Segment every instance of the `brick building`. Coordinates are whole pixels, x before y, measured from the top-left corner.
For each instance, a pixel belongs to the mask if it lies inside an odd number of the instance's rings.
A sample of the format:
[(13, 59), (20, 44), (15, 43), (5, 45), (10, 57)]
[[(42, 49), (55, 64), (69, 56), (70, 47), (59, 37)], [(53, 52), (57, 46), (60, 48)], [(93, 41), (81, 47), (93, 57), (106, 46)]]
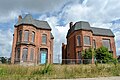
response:
[[(76, 22), (74, 25), (71, 21), (70, 24), (70, 29), (68, 31), (66, 39), (67, 37), (67, 42), (66, 46), (63, 42), (62, 47), (62, 63), (77, 63), (77, 59), (82, 59), (81, 53), (83, 49), (84, 50), (87, 49), (91, 47), (94, 48), (98, 48), (102, 46), (103, 46), (107, 47), (109, 51), (113, 53), (113, 56), (115, 59), (116, 55), (116, 50), (114, 38), (114, 35), (110, 29), (106, 29), (100, 28), (91, 27), (89, 23), (84, 21), (79, 21), (81, 22)], [(69, 59), (75, 59), (71, 61)]]
[(25, 63), (30, 64), (28, 63), (33, 64), (38, 64), (53, 63), (53, 40), (54, 38), (51, 32), (51, 29), (48, 23), (46, 22), (48, 21), (42, 21), (33, 19), (31, 15), (29, 14), (27, 14), (23, 19), (22, 16), (19, 16), (18, 21), (15, 25), (14, 28), (14, 34), (12, 47), (11, 62), (12, 64), (19, 63), (23, 64)]

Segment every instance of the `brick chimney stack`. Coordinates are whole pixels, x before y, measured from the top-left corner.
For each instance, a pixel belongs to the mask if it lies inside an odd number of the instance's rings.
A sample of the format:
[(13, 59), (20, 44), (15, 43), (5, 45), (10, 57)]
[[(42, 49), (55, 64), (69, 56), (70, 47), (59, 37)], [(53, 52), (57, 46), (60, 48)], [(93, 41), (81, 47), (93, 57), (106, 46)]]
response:
[(70, 22), (69, 25), (71, 29), (73, 25), (73, 22)]
[(20, 14), (18, 17), (18, 21), (19, 21), (23, 18), (22, 17)]

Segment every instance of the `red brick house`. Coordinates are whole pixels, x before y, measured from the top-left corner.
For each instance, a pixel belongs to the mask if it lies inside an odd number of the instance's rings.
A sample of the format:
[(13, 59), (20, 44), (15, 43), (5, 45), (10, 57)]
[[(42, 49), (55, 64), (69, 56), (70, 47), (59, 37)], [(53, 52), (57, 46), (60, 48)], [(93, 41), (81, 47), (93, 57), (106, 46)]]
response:
[(21, 64), (23, 63), (38, 64), (53, 63), (53, 40), (54, 38), (51, 32), (51, 29), (48, 23), (46, 22), (48, 21), (42, 21), (33, 19), (33, 17), (29, 14), (27, 14), (23, 19), (22, 16), (19, 16), (17, 24), (15, 24), (14, 29), (14, 34), (12, 47), (11, 62), (13, 64), (17, 63), (21, 63)]
[[(62, 63), (77, 63), (77, 59), (82, 59), (81, 53), (83, 49), (84, 50), (87, 49), (91, 47), (94, 48), (98, 48), (102, 46), (103, 46), (107, 47), (109, 51), (113, 53), (113, 56), (115, 59), (116, 55), (116, 50), (114, 38), (115, 37), (111, 30), (109, 29), (97, 28), (93, 27), (92, 28), (88, 22), (80, 21), (81, 22), (77, 22), (73, 25), (72, 21), (69, 26), (70, 26), (70, 29), (68, 31), (66, 39), (67, 37), (67, 42), (66, 46), (63, 42), (62, 47)], [(74, 59), (72, 61), (68, 60), (70, 59)]]

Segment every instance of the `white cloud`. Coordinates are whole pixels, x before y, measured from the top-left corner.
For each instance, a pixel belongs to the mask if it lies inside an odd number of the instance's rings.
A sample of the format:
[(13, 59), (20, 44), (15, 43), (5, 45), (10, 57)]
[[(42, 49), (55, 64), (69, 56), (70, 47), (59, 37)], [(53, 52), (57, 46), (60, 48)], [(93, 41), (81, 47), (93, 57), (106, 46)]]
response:
[(12, 47), (12, 43), (13, 35), (13, 31), (10, 29), (6, 30), (0, 30), (0, 47), (1, 45), (0, 49), (1, 53), (0, 51), (0, 56), (4, 56), (9, 57), (11, 53)]
[(18, 17), (19, 14), (20, 16), (21, 12), (19, 11), (11, 11), (11, 12), (4, 16), (1, 16), (0, 21), (0, 23), (5, 23), (9, 21), (13, 20)]
[[(54, 47), (54, 54), (61, 54), (61, 48), (62, 42), (66, 42), (66, 35), (69, 28), (69, 22), (73, 21), (74, 22), (82, 20), (90, 22), (90, 25), (94, 27), (98, 27), (112, 29), (114, 31), (116, 28), (118, 31), (115, 31), (114, 33), (116, 37), (115, 38), (116, 42), (119, 41), (119, 31), (117, 26), (118, 25), (113, 25), (110, 23), (109, 22), (118, 18), (120, 18), (120, 15), (118, 15), (119, 11), (118, 10), (120, 7), (120, 3), (116, 0), (104, 0), (106, 1), (99, 0), (95, 1), (97, 0), (84, 0), (82, 4), (80, 4), (80, 3), (76, 1), (75, 3), (71, 3), (64, 6), (62, 10), (59, 14), (56, 15), (58, 16), (51, 16), (49, 17), (45, 14), (39, 17), (41, 18), (38, 19), (43, 20), (49, 21), (48, 22), (52, 28), (52, 32), (55, 38), (54, 41), (55, 46)], [(58, 26), (60, 25), (59, 23), (62, 18), (64, 21), (65, 26), (64, 27), (62, 26)], [(117, 44), (117, 48), (119, 47), (118, 44), (119, 43), (115, 43)], [(118, 6), (113, 6), (116, 5)], [(111, 10), (112, 8), (112, 12)]]
[(66, 37), (67, 31), (69, 27), (68, 24), (64, 27), (62, 26), (58, 26), (58, 21), (59, 19), (58, 18), (54, 16), (48, 17), (45, 15), (42, 16), (41, 17), (40, 15), (39, 20), (43, 20), (48, 21), (49, 24), (52, 29), (52, 31), (54, 38), (54, 62), (58, 62), (58, 60), (59, 62), (58, 57), (61, 58), (61, 52), (62, 54), (61, 49), (62, 51), (61, 47), (62, 43), (65, 43), (66, 41)]

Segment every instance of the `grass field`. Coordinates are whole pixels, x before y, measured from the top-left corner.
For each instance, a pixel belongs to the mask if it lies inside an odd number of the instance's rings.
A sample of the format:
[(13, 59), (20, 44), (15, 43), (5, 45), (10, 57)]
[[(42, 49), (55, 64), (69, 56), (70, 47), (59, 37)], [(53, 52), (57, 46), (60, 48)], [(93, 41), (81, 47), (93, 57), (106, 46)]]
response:
[(13, 65), (9, 65), (1, 64), (0, 67), (0, 80), (31, 80), (48, 79), (62, 79), (83, 78), (99, 77), (103, 77), (116, 76), (120, 76), (120, 64), (115, 65), (113, 64), (100, 64), (94, 65), (96, 64), (80, 65), (50, 65), (46, 64), (48, 65), (32, 66), (27, 66)]

